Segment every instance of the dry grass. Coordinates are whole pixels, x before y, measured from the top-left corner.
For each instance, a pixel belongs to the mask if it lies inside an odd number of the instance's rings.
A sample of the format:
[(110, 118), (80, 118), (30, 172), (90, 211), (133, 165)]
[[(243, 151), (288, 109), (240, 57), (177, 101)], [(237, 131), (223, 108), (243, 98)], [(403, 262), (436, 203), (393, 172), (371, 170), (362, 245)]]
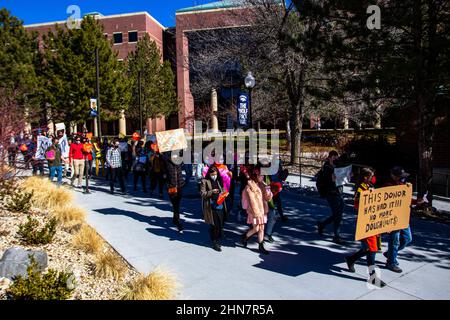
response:
[(52, 210), (62, 205), (67, 205), (73, 202), (73, 196), (71, 192), (67, 189), (63, 187), (58, 187), (47, 178), (33, 177), (25, 179), (22, 185), (25, 191), (29, 192), (33, 191), (34, 192), (32, 200), (32, 205), (42, 210)]
[(115, 252), (109, 250), (105, 252), (98, 252), (96, 255), (94, 265), (94, 275), (97, 277), (109, 278), (111, 277), (116, 280), (120, 280), (124, 275), (126, 271), (126, 266), (124, 262)]
[(147, 276), (141, 275), (128, 284), (124, 294), (121, 300), (173, 300), (175, 297), (177, 286), (176, 278), (171, 274), (160, 269), (156, 269)]
[(97, 253), (101, 251), (103, 247), (104, 241), (97, 233), (94, 229), (87, 225), (83, 224), (77, 233), (74, 235), (72, 244), (75, 248), (80, 249), (88, 253)]
[(53, 216), (65, 227), (76, 225), (84, 222), (85, 221), (86, 213), (84, 210), (79, 207), (68, 205), (69, 206), (64, 206), (56, 207), (51, 213), (52, 217)]

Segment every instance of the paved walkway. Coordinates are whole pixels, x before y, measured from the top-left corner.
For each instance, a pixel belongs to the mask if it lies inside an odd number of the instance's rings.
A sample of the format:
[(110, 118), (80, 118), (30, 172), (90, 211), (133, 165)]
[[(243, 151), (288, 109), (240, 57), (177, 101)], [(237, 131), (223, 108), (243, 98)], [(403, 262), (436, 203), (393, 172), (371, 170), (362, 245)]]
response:
[(331, 229), (328, 236), (319, 237), (316, 231), (316, 220), (326, 217), (329, 211), (322, 199), (300, 196), (288, 190), (283, 193), (285, 211), (289, 217), (288, 223), (277, 222), (275, 233), (276, 243), (267, 245), (271, 255), (265, 256), (258, 254), (255, 238), (250, 241), (247, 250), (236, 243), (246, 228), (245, 224), (237, 222), (234, 214), (226, 227), (226, 239), (223, 243), (223, 252), (217, 253), (209, 246), (208, 227), (201, 219), (201, 206), (195, 182), (191, 182), (184, 192), (186, 196), (182, 201), (182, 207), (185, 230), (184, 234), (178, 234), (172, 224), (171, 206), (167, 196), (162, 200), (140, 192), (132, 192), (127, 195), (109, 195), (107, 182), (100, 180), (92, 183), (91, 194), (87, 196), (76, 190), (76, 199), (78, 204), (89, 211), (88, 222), (132, 265), (140, 272), (147, 273), (160, 266), (176, 274), (181, 284), (180, 298), (185, 299), (385, 299), (450, 299), (450, 226), (419, 220), (412, 220), (414, 243), (399, 255), (403, 274), (396, 274), (383, 267), (384, 258), (381, 254), (377, 255), (377, 262), (381, 267), (381, 275), (388, 287), (371, 291), (366, 284), (367, 269), (363, 260), (357, 265), (355, 274), (348, 273), (343, 257), (358, 248), (358, 243), (351, 241), (356, 217), (351, 207), (347, 206), (343, 227), (343, 237), (350, 240), (347, 247), (338, 246), (331, 242)]

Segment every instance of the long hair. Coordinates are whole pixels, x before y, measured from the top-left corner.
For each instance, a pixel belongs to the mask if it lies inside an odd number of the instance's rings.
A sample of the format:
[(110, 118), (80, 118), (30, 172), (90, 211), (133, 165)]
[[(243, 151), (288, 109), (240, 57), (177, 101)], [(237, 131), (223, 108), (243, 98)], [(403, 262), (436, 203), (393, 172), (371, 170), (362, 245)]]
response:
[(211, 165), (208, 169), (208, 170), (205, 176), (205, 180), (206, 179), (212, 180), (210, 178), (210, 176), (213, 171), (216, 172), (217, 172), (217, 180), (220, 185), (223, 186), (223, 181), (218, 168), (214, 165)]
[(364, 178), (366, 178), (374, 175), (374, 170), (368, 167), (363, 167), (360, 172), (358, 179), (358, 186), (362, 184), (364, 182)]

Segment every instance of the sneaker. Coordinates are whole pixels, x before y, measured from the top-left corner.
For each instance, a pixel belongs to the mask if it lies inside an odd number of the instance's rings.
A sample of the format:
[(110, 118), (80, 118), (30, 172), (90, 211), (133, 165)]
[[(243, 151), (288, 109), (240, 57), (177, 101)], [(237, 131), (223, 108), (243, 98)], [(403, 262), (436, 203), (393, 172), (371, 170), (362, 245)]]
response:
[(266, 237), (268, 242), (271, 243), (273, 243), (275, 241), (273, 237), (270, 235), (269, 235)]
[(317, 229), (320, 236), (323, 236), (323, 233), (324, 227), (320, 221), (318, 221), (317, 224)]
[(354, 263), (351, 261), (350, 257), (345, 257), (345, 258), (348, 268), (350, 272), (355, 273), (356, 271), (354, 267)]
[(178, 223), (177, 226), (178, 231), (181, 235), (182, 234), (184, 229), (182, 225), (180, 224), (182, 223)]
[(333, 242), (339, 245), (344, 245), (345, 243), (345, 242), (342, 238), (338, 237), (334, 237), (333, 240)]
[(372, 278), (369, 282), (370, 283), (373, 285), (378, 287), (381, 288), (385, 287), (387, 284), (379, 278), (377, 277)]
[(402, 273), (402, 269), (396, 265), (389, 264), (391, 265), (387, 265), (387, 269), (388, 269), (396, 273)]

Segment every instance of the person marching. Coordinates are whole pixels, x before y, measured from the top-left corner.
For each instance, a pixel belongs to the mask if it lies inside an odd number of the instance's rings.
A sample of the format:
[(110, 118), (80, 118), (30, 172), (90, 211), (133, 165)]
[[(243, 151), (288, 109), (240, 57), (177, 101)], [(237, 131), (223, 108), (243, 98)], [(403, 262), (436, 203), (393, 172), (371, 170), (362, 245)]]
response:
[(49, 175), (50, 181), (52, 181), (56, 173), (57, 175), (57, 183), (59, 187), (62, 183), (62, 164), (64, 160), (61, 151), (58, 138), (52, 138), (52, 145), (47, 148), (45, 152), (45, 156), (48, 162), (49, 171)]
[(202, 199), (202, 205), (204, 221), (210, 225), (210, 235), (213, 245), (214, 250), (221, 252), (221, 246), (219, 241), (222, 237), (223, 233), (224, 221), (226, 221), (228, 212), (227, 209), (226, 200), (225, 202), (227, 192), (224, 189), (223, 182), (218, 169), (216, 166), (210, 166), (205, 178), (201, 180), (200, 192)]
[[(391, 271), (398, 273), (402, 273), (402, 269), (399, 267), (399, 263), (397, 259), (398, 252), (403, 249), (412, 242), (412, 234), (410, 226), (406, 228), (401, 230), (396, 230), (389, 233), (388, 251), (383, 254), (387, 259), (386, 266)], [(402, 167), (396, 166), (391, 169), (390, 174), (390, 179), (384, 186), (384, 187), (400, 185), (406, 185), (406, 180), (409, 176)], [(419, 198), (416, 200), (412, 199), (412, 204), (419, 204), (424, 202), (423, 198)]]
[(258, 234), (259, 251), (264, 254), (270, 254), (264, 247), (264, 228), (267, 221), (267, 215), (269, 211), (268, 203), (272, 198), (272, 193), (269, 186), (266, 185), (263, 181), (264, 178), (261, 174), (260, 168), (257, 165), (250, 173), (250, 177), (242, 194), (242, 207), (247, 213), (247, 223), (252, 225), (252, 228), (242, 235), (241, 242), (244, 247), (246, 247), (248, 241), (254, 234)]
[(334, 173), (335, 163), (339, 156), (337, 152), (333, 150), (330, 153), (322, 168), (319, 172), (317, 180), (319, 192), (321, 196), (326, 198), (332, 212), (331, 216), (323, 221), (318, 221), (317, 226), (319, 235), (323, 235), (324, 228), (329, 224), (333, 222), (334, 232), (333, 242), (341, 245), (345, 243), (340, 236), (340, 227), (345, 206), (342, 193), (336, 185), (336, 177)]
[(134, 191), (137, 191), (137, 183), (140, 177), (142, 185), (143, 192), (147, 193), (146, 183), (147, 171), (148, 161), (148, 157), (143, 147), (144, 143), (143, 141), (138, 141), (133, 144), (132, 150), (133, 160), (133, 165), (132, 167), (133, 175)]
[(116, 139), (113, 144), (113, 145), (107, 152), (106, 157), (106, 161), (108, 165), (109, 169), (110, 186), (110, 190), (111, 194), (114, 194), (114, 190), (115, 180), (118, 179), (120, 184), (121, 192), (125, 194), (125, 186), (122, 167), (122, 163), (121, 154), (119, 148), (119, 141)]
[(102, 164), (102, 173), (104, 176), (104, 170), (105, 170), (103, 166), (104, 164), (102, 149), (101, 142), (100, 138), (97, 138), (93, 145), (93, 147), (95, 154), (95, 173), (97, 178), (99, 176), (100, 164), (101, 162)]
[(164, 154), (164, 159), (165, 171), (167, 175), (167, 185), (169, 197), (173, 207), (173, 223), (177, 228), (179, 233), (183, 233), (184, 229), (180, 221), (180, 208), (182, 196), (182, 189), (184, 182), (182, 175), (181, 164), (177, 164), (178, 159), (178, 155), (174, 154), (172, 157), (169, 151)]
[[(345, 257), (345, 258), (349, 271), (353, 273), (356, 272), (354, 266), (357, 261), (364, 256), (366, 256), (367, 264), (369, 271), (369, 277), (370, 283), (378, 286), (383, 287), (387, 285), (380, 279), (379, 279), (375, 272), (375, 264), (376, 254), (379, 250), (381, 246), (380, 239), (380, 235), (375, 235), (361, 240), (361, 246), (360, 250), (354, 253), (353, 255)], [(358, 212), (360, 196), (363, 191), (369, 190), (374, 188), (371, 182), (374, 175), (374, 172), (369, 168), (362, 168), (360, 182), (357, 187), (354, 200), (354, 207), (357, 213)]]
[(83, 150), (83, 144), (81, 144), (81, 137), (77, 135), (75, 142), (70, 145), (69, 158), (70, 165), (73, 169), (73, 175), (71, 179), (71, 186), (74, 186), (74, 182), (78, 175), (78, 188), (82, 188), (83, 174), (84, 172), (85, 162)]
[(151, 171), (150, 175), (151, 183), (150, 189), (150, 193), (152, 196), (155, 189), (158, 184), (159, 190), (159, 197), (162, 198), (163, 196), (163, 189), (165, 182), (164, 176), (165, 174), (165, 165), (163, 157), (159, 151), (157, 144), (152, 144), (152, 146), (154, 153), (150, 158)]

